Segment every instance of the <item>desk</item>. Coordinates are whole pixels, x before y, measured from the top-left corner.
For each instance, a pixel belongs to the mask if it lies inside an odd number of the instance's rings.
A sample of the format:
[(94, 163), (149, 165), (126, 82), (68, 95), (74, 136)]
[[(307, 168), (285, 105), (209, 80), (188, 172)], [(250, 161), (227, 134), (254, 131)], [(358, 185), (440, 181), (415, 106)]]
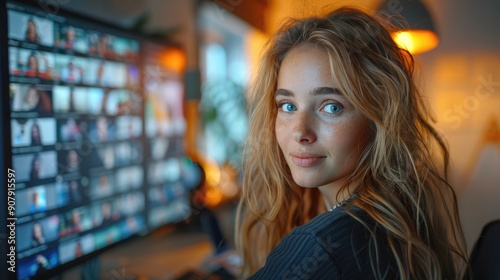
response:
[[(181, 227), (168, 227), (157, 231), (147, 236), (126, 242), (111, 249), (105, 252), (98, 257), (98, 263), (101, 279), (118, 280), (173, 280), (189, 271), (198, 267), (208, 258), (212, 255), (212, 246), (208, 238), (197, 225), (186, 225)], [(84, 265), (79, 265), (63, 274), (59, 279), (70, 280), (81, 279), (82, 271)]]

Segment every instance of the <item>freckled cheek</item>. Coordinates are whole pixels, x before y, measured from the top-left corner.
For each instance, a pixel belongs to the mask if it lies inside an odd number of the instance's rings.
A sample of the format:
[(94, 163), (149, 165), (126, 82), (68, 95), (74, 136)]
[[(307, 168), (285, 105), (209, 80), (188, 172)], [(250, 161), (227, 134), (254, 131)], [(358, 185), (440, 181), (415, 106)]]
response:
[(276, 119), (275, 128), (275, 135), (278, 143), (281, 149), (283, 150), (285, 143), (284, 141), (289, 138), (289, 132), (285, 123), (286, 122), (284, 122), (278, 118)]
[(363, 150), (366, 143), (364, 139), (364, 126), (351, 125), (343, 124), (339, 124), (325, 127), (321, 130), (323, 132), (322, 137), (324, 145), (328, 146), (330, 151), (337, 154), (347, 155), (354, 152), (359, 153)]

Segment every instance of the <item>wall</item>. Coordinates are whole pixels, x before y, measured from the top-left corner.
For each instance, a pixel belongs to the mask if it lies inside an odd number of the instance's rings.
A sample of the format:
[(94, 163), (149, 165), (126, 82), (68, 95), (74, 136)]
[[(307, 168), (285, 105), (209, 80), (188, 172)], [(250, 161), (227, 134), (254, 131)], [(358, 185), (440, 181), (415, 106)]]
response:
[(434, 50), (418, 57), (425, 83), (424, 92), (430, 99), (438, 121), (437, 127), (448, 139), (451, 152), (451, 181), (457, 192), (462, 223), (468, 247), (471, 248), (478, 237), (482, 226), (490, 220), (500, 218), (500, 40), (498, 29), (500, 19), (497, 13), (500, 9), (500, 2), (492, 0), (481, 1), (481, 3), (463, 0), (426, 1), (433, 12), (441, 39), (439, 46)]

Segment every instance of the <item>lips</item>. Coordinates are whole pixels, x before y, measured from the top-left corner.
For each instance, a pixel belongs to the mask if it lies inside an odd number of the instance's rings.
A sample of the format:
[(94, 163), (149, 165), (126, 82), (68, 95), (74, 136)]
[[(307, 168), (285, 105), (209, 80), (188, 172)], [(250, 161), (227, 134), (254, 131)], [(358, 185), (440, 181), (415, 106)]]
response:
[(323, 161), (323, 160), (327, 157), (314, 154), (306, 153), (302, 153), (298, 154), (290, 154), (291, 157), (294, 164), (299, 167), (312, 167), (317, 165)]

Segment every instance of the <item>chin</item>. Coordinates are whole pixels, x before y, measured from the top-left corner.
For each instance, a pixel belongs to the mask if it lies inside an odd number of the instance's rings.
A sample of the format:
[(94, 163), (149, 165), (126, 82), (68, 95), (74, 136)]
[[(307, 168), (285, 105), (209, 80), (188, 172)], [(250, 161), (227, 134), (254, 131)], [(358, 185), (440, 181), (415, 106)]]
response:
[(316, 188), (320, 186), (322, 185), (318, 182), (314, 180), (311, 179), (313, 178), (308, 178), (308, 176), (292, 176), (295, 183), (299, 186), (303, 188)]

